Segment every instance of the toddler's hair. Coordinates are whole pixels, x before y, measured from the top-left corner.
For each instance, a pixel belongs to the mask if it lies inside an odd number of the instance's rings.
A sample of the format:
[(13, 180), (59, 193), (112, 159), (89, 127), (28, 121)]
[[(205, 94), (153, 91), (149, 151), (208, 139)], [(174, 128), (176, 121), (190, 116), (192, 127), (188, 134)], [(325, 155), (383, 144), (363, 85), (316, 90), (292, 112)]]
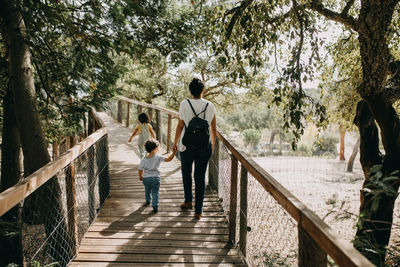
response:
[(149, 123), (150, 119), (148, 115), (145, 113), (141, 113), (140, 115), (139, 113), (138, 119), (140, 123)]
[(205, 87), (203, 81), (197, 78), (193, 78), (193, 79), (189, 85), (189, 90), (194, 97), (200, 97), (201, 94)]
[(146, 141), (145, 146), (146, 151), (149, 153), (150, 153), (159, 146), (159, 142), (158, 141), (154, 139), (149, 139), (151, 140)]

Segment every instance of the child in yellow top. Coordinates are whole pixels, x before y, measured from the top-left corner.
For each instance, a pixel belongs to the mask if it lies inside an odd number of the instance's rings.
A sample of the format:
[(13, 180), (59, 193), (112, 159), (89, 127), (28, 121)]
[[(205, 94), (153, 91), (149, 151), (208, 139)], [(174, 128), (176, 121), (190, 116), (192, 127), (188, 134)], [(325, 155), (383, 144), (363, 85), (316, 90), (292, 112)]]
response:
[(139, 136), (138, 144), (140, 160), (141, 159), (145, 156), (145, 148), (144, 146), (147, 140), (151, 139), (150, 135), (155, 139), (157, 138), (156, 137), (152, 127), (149, 122), (150, 122), (150, 120), (149, 116), (145, 113), (141, 113), (140, 115), (139, 113), (138, 120), (139, 122), (134, 129), (134, 130), (128, 142), (131, 142), (134, 136), (138, 134)]

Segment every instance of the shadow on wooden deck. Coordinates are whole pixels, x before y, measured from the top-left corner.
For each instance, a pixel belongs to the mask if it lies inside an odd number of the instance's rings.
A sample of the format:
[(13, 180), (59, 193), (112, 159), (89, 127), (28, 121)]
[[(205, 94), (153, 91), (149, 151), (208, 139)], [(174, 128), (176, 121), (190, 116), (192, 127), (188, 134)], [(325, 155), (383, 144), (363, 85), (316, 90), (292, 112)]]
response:
[(181, 211), (180, 204), (183, 200), (183, 190), (180, 171), (180, 163), (176, 159), (169, 163), (161, 163), (161, 184), (159, 202), (159, 213), (153, 213), (151, 205), (146, 207), (144, 197), (144, 187), (138, 176), (137, 167), (139, 161), (135, 139), (131, 144), (126, 143), (130, 136), (131, 130), (118, 124), (112, 119), (106, 115), (102, 114), (102, 118), (107, 126), (109, 133), (109, 141), (111, 184), (111, 193), (100, 213), (84, 237), (78, 254), (70, 266), (244, 266), (238, 254), (237, 250), (228, 243), (228, 231), (227, 222), (218, 198), (210, 190), (206, 191), (203, 216), (200, 220), (194, 220), (193, 211)]

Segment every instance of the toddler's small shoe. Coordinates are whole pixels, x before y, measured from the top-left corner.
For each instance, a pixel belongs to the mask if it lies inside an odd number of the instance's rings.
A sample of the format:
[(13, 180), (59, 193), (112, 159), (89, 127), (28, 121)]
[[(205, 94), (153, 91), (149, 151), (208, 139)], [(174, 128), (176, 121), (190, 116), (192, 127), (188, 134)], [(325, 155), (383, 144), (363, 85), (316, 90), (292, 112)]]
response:
[(153, 212), (156, 213), (158, 212), (158, 208), (154, 208), (153, 206)]
[(195, 219), (197, 220), (201, 219), (202, 215), (202, 213), (195, 213), (194, 216)]
[(150, 203), (151, 202), (147, 202), (146, 200), (146, 205), (149, 205)]

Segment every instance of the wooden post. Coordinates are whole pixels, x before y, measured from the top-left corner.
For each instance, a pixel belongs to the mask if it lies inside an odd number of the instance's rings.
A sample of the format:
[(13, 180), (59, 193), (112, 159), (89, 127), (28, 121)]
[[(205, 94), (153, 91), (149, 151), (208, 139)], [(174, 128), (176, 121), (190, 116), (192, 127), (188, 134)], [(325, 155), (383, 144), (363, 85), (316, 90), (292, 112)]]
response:
[(171, 133), (171, 129), (172, 117), (169, 113), (168, 116), (168, 121), (167, 136), (167, 153), (171, 152), (170, 151), (170, 147), (171, 143), (170, 145)]
[(121, 123), (122, 123), (122, 108), (123, 110), (122, 105), (123, 105), (122, 100), (118, 100), (118, 106), (117, 117), (117, 121)]
[(110, 187), (109, 163), (108, 151), (108, 135), (105, 136), (96, 143), (96, 161), (97, 169), (99, 170), (98, 177), (98, 184), (99, 196), (100, 206), (102, 206), (109, 195)]
[(88, 113), (88, 135), (89, 135), (96, 131), (95, 126), (95, 122), (93, 118), (94, 116), (91, 110)]
[(230, 200), (229, 221), (229, 241), (233, 244), (235, 244), (236, 232), (236, 228), (237, 206), (237, 182), (238, 166), (238, 162), (236, 158), (232, 155), (231, 156), (231, 179), (230, 196)]
[(162, 124), (161, 112), (158, 110), (156, 110), (156, 123), (155, 127), (156, 137), (159, 142), (162, 143), (162, 137), (161, 122)]
[(153, 119), (153, 109), (152, 108), (148, 108), (148, 115), (150, 119), (151, 122)]
[[(94, 172), (94, 158), (95, 154), (94, 147), (93, 145), (88, 148), (87, 153), (87, 175), (88, 197), (89, 219), (89, 224), (91, 224), (94, 219), (95, 215), (95, 199), (94, 190), (95, 184), (94, 179), (95, 181)], [(89, 135), (94, 132), (94, 121), (92, 111), (89, 111), (88, 122), (88, 133)], [(117, 102), (121, 104), (121, 101)], [(123, 120), (121, 119), (120, 123)]]
[(127, 102), (127, 110), (126, 123), (126, 127), (129, 127), (130, 113), (130, 104), (131, 103)]
[(248, 177), (248, 173), (244, 166), (241, 166), (240, 187), (240, 231), (239, 246), (241, 251), (244, 256), (246, 256), (247, 233), (247, 197)]
[[(72, 256), (76, 255), (77, 250), (78, 246), (78, 224), (77, 215), (76, 192), (75, 169), (74, 164), (71, 163), (66, 170), (66, 196), (67, 200), (68, 220), (68, 229), (72, 244), (71, 245), (71, 254)], [(74, 137), (68, 137), (69, 140), (70, 138), (69, 145), (68, 149), (72, 147), (77, 143)]]
[(53, 160), (59, 156), (59, 145), (58, 141), (54, 141), (53, 144)]
[(327, 255), (314, 241), (303, 228), (302, 228), (300, 224), (298, 226), (299, 252), (298, 263), (298, 267), (306, 267), (310, 266), (317, 267), (327, 267)]
[(219, 182), (219, 139), (217, 138), (216, 140), (213, 154), (212, 154), (209, 166), (209, 184), (212, 188), (218, 192)]

